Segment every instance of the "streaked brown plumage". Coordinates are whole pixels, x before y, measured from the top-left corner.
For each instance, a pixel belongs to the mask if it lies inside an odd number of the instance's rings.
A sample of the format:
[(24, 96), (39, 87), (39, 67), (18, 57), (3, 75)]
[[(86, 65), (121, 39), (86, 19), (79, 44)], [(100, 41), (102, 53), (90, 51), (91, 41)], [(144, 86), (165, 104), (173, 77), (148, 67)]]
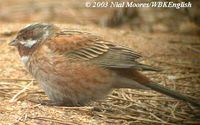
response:
[(155, 68), (139, 63), (135, 60), (142, 56), (128, 48), (116, 45), (112, 42), (106, 41), (99, 37), (86, 32), (69, 30), (62, 30), (54, 25), (46, 24), (32, 24), (20, 30), (15, 40), (10, 43), (12, 45), (17, 46), (20, 55), (24, 63), (29, 71), (41, 85), (45, 92), (51, 100), (60, 105), (66, 105), (71, 106), (84, 105), (91, 101), (93, 101), (104, 97), (114, 88), (150, 89), (154, 90), (172, 97), (178, 99), (185, 101), (200, 107), (200, 104), (193, 99), (187, 96), (185, 96), (177, 92), (164, 87), (151, 81), (145, 76), (140, 73), (139, 70), (147, 70), (156, 71)]

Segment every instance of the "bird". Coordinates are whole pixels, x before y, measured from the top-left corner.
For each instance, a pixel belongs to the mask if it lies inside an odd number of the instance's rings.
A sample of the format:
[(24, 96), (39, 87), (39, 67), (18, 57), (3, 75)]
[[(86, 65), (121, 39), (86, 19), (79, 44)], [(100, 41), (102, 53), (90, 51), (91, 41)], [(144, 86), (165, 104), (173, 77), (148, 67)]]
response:
[(116, 89), (125, 88), (143, 90), (153, 90), (179, 100), (184, 101), (200, 108), (200, 103), (195, 99), (186, 95), (182, 94), (177, 91), (161, 85), (151, 80), (140, 71), (158, 71), (158, 68), (143, 64), (137, 61), (138, 58), (142, 57), (140, 54), (127, 47), (119, 45), (113, 42), (106, 40), (99, 36), (89, 32), (59, 27), (55, 24), (41, 23), (34, 23), (26, 26), (19, 31), (14, 39), (8, 44), (16, 47), (18, 51), (22, 61), (29, 72), (40, 84), (45, 93), (48, 97), (50, 102), (54, 105), (65, 106), (82, 106), (86, 105), (90, 102), (104, 99), (108, 95), (111, 90)]

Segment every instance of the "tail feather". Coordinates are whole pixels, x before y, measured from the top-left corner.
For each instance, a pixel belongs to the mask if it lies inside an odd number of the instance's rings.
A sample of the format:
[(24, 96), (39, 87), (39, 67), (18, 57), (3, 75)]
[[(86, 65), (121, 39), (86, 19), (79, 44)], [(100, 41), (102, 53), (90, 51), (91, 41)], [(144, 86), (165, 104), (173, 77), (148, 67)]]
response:
[(151, 88), (151, 89), (161, 93), (167, 95), (176, 99), (178, 99), (183, 101), (188, 102), (195, 106), (200, 108), (200, 103), (196, 100), (188, 96), (182, 94), (178, 92), (165, 87), (156, 83), (152, 82), (146, 84), (142, 84), (147, 87)]
[[(120, 85), (119, 87), (124, 88), (128, 87), (129, 88), (133, 88), (134, 90), (136, 84), (135, 83), (141, 84), (142, 85), (146, 87), (145, 89), (148, 89), (149, 88), (156, 91), (169, 96), (174, 98), (180, 100), (191, 103), (193, 105), (200, 108), (200, 102), (199, 102), (193, 98), (190, 97), (182, 94), (176, 91), (163, 86), (153, 82), (148, 78), (147, 77), (136, 70), (132, 70), (132, 72), (122, 70), (118, 70), (118, 72), (122, 77), (123, 75), (127, 78), (131, 80), (132, 80), (132, 84), (129, 82), (126, 83), (126, 85), (123, 81), (125, 80), (121, 80)], [(119, 78), (121, 79), (120, 76)], [(118, 81), (120, 81), (119, 79)], [(141, 86), (140, 88), (142, 88)]]

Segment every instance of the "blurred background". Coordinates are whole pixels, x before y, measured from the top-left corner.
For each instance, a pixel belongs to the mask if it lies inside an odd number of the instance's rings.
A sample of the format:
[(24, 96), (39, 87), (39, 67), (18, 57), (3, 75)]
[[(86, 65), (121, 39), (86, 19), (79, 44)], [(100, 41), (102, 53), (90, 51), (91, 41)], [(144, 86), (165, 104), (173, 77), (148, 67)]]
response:
[[(192, 4), (192, 8), (182, 8), (178, 9), (174, 8), (128, 8), (98, 8), (86, 7), (85, 4), (87, 2), (94, 2), (94, 0), (83, 0), (79, 1), (73, 0), (41, 0), (0, 0), (0, 22), (4, 23), (23, 22), (27, 23), (32, 22), (47, 22), (54, 23), (52, 22), (62, 23), (75, 24), (86, 25), (90, 24), (97, 25), (102, 27), (121, 28), (127, 28), (135, 31), (154, 32), (162, 32), (188, 34), (199, 34), (200, 30), (199, 28), (200, 24), (200, 15), (199, 10), (200, 6), (200, 2), (196, 0), (189, 0)], [(141, 0), (143, 1), (135, 0), (128, 0), (135, 2), (151, 2), (148, 0)], [(120, 1), (124, 1), (122, 0), (106, 0), (111, 2)], [(183, 0), (170, 0), (176, 2), (183, 2)], [(98, 0), (98, 2), (104, 2), (105, 0)]]

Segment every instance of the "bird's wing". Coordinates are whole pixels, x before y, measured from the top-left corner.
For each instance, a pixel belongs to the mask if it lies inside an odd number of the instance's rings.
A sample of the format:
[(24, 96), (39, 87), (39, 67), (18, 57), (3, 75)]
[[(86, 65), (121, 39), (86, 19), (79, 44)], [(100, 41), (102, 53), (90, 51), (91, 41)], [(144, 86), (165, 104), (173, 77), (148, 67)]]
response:
[[(147, 78), (146, 77), (135, 70), (131, 70), (133, 69), (148, 70), (156, 70), (156, 69), (146, 65), (138, 63), (136, 60), (137, 58), (142, 57), (137, 53), (131, 50), (121, 46), (118, 46), (110, 42), (106, 41), (103, 40), (103, 39), (90, 34), (81, 32), (73, 31), (65, 31), (67, 32), (62, 32), (57, 34), (57, 37), (53, 38), (48, 44), (49, 49), (50, 49), (56, 53), (61, 55), (65, 55), (66, 57), (70, 58), (75, 61), (90, 61), (90, 63), (93, 63), (106, 68), (113, 69), (118, 72), (118, 73), (120, 77), (118, 78), (116, 83), (114, 87), (119, 88), (127, 87), (129, 88), (133, 88), (137, 87), (135, 85), (140, 88), (145, 88), (143, 89), (150, 88), (158, 92), (165, 94), (174, 98), (188, 102), (189, 102), (194, 105), (200, 107), (200, 104), (194, 99), (190, 97), (181, 94), (173, 90), (167, 88), (156, 83), (152, 82)], [(120, 82), (121, 79), (121, 84)]]
[(75, 31), (67, 31), (59, 33), (58, 33), (56, 38), (52, 39), (49, 45), (53, 51), (57, 52), (58, 53), (63, 54), (67, 57), (75, 60), (86, 61), (90, 61), (90, 63), (93, 63), (106, 68), (117, 68), (122, 69), (126, 68), (133, 69), (146, 70), (157, 71), (158, 69), (142, 64), (141, 64), (135, 60), (140, 57), (141, 57), (141, 55), (128, 48), (116, 45), (110, 42), (106, 41), (101, 38), (94, 35), (92, 35), (88, 33)]

